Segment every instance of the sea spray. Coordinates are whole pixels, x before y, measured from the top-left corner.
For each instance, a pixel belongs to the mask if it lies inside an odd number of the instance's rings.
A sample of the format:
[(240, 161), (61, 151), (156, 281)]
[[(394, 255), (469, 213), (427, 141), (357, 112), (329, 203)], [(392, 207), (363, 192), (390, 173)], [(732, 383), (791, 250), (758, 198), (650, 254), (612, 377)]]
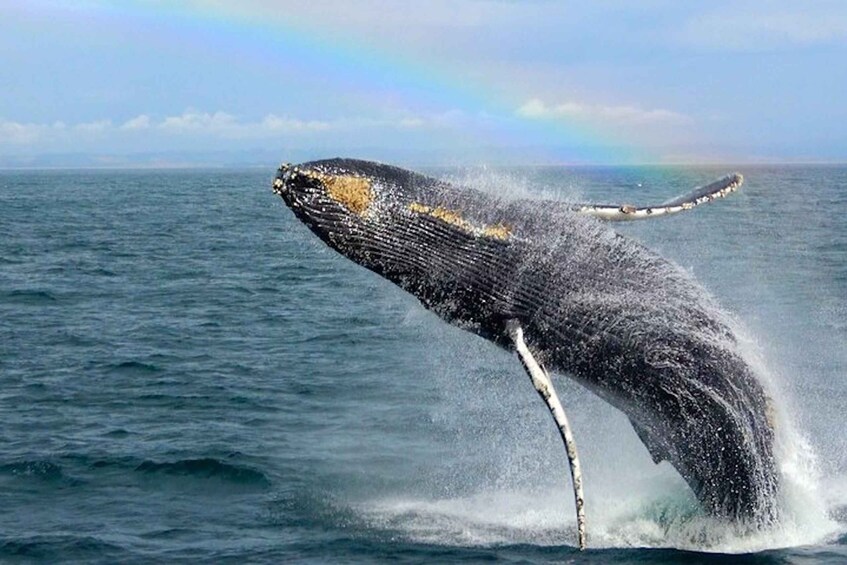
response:
[[(769, 541), (768, 532), (778, 532), (783, 524), (781, 514), (784, 505), (782, 500), (786, 495), (779, 493), (780, 500), (775, 511), (764, 516), (762, 520), (749, 522), (743, 521), (733, 524), (726, 524), (719, 520), (700, 515), (696, 511), (692, 511), (690, 504), (675, 504), (664, 506), (650, 503), (650, 511), (646, 517), (646, 521), (655, 525), (665, 532), (665, 541), (673, 543), (678, 546), (723, 551), (733, 551), (733, 547), (741, 548), (760, 547), (778, 546), (780, 542)], [(725, 315), (705, 294), (702, 298), (702, 307), (716, 319), (729, 325), (730, 316)], [(510, 189), (507, 199), (513, 197), (516, 191), (518, 195), (525, 196), (526, 187), (519, 184), (517, 189)], [(475, 185), (490, 188), (490, 184), (477, 177), (471, 179)], [(649, 300), (657, 302), (673, 298), (672, 293), (664, 296), (655, 296)], [(786, 473), (787, 467), (781, 461), (785, 458), (780, 454), (782, 475)], [(762, 485), (766, 492), (772, 492), (773, 486)], [(777, 411), (775, 405), (776, 401), (772, 400), (773, 405), (770, 409)], [(682, 279), (688, 279), (687, 274), (682, 273)], [(496, 179), (495, 184), (502, 183), (502, 179)], [(725, 346), (735, 348), (734, 342)], [(764, 482), (769, 480), (763, 477), (759, 480)], [(656, 291), (661, 292), (664, 288), (658, 287)], [(644, 522), (645, 516), (637, 519)], [(645, 270), (652, 267), (645, 265)], [(615, 516), (616, 522), (621, 517)], [(736, 543), (743, 539), (744, 543)]]

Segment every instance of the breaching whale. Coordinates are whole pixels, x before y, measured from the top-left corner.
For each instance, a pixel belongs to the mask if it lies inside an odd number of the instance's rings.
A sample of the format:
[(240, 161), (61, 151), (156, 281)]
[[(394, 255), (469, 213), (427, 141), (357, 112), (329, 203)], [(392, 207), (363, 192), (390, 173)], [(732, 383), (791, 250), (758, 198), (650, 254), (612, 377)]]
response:
[(516, 353), (551, 412), (568, 449), (575, 491), (580, 548), (585, 546), (582, 482), (571, 432), (545, 367), (566, 374), (626, 414), (655, 462), (669, 461), (686, 481), (708, 515), (753, 523), (773, 519), (778, 482), (770, 401), (762, 385), (738, 351), (737, 336), (710, 296), (687, 272), (638, 243), (613, 231), (606, 222), (656, 217), (683, 211), (733, 192), (743, 183), (736, 173), (657, 206), (577, 204), (542, 200), (508, 200), (388, 165), (351, 159), (333, 159), (279, 167), (272, 186), (296, 216), (328, 245), (346, 257), (397, 284), (441, 318)]

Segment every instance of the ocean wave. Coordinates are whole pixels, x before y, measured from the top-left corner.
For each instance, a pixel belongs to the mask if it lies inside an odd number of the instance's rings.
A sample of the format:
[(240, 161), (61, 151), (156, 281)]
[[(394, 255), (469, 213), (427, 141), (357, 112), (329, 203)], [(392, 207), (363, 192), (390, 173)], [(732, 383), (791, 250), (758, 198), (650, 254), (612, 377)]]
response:
[(117, 276), (117, 273), (111, 270), (102, 267), (98, 267), (88, 271), (86, 274), (98, 276), (109, 277), (113, 277)]
[(194, 530), (187, 528), (165, 528), (163, 529), (158, 529), (142, 533), (139, 537), (152, 540), (157, 539), (176, 539), (182, 536), (193, 533)]
[(110, 370), (118, 372), (135, 373), (157, 373), (162, 371), (163, 369), (154, 364), (137, 361), (125, 361), (108, 366)]
[(58, 298), (52, 293), (45, 290), (23, 289), (19, 289), (3, 293), (4, 301), (19, 304), (39, 305), (46, 304), (50, 304), (58, 301)]
[(252, 485), (266, 487), (270, 486), (270, 481), (264, 473), (249, 467), (228, 463), (212, 458), (201, 458), (197, 459), (185, 459), (172, 462), (156, 462), (147, 460), (138, 465), (135, 470), (144, 473), (220, 480), (243, 485)]
[(120, 547), (97, 538), (89, 536), (51, 536), (40, 535), (28, 537), (0, 539), (0, 557), (11, 557), (52, 561), (72, 561), (87, 556), (96, 556), (100, 559), (124, 550)]
[(54, 463), (44, 460), (34, 460), (32, 461), (22, 461), (0, 465), (0, 475), (6, 475), (20, 477), (29, 477), (47, 481), (58, 481), (64, 478), (62, 467)]
[(121, 428), (117, 428), (109, 431), (102, 434), (104, 438), (105, 437), (114, 438), (119, 438), (117, 439), (128, 437), (132, 433), (125, 429)]

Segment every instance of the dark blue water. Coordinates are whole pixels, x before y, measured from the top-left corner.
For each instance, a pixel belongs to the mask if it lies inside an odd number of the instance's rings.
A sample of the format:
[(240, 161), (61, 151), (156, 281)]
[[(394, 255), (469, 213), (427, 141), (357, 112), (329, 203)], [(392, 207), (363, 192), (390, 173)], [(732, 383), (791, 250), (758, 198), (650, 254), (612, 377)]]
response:
[[(160, 560), (280, 562), (459, 561), (642, 563), (841, 563), (847, 560), (847, 253), (847, 169), (836, 167), (746, 168), (742, 193), (685, 215), (620, 227), (691, 270), (743, 326), (751, 358), (776, 391), (787, 429), (781, 465), (786, 481), (784, 523), (774, 531), (748, 535), (700, 517), (684, 484), (668, 464), (654, 466), (624, 417), (564, 378), (556, 378), (583, 453), (591, 551), (578, 555), (564, 453), (547, 414), (515, 359), (478, 338), (446, 326), (394, 287), (334, 254), (302, 227), (269, 189), (273, 171), (0, 171), (0, 561), (146, 562)], [(723, 169), (657, 168), (581, 168), (449, 173), (485, 188), (607, 201), (662, 201), (727, 171)]]

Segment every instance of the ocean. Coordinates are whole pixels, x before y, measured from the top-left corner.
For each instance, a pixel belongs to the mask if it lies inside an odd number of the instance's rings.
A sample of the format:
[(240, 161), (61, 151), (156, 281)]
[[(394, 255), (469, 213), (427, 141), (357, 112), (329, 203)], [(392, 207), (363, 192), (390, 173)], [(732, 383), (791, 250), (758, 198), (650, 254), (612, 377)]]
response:
[(667, 463), (654, 465), (624, 416), (560, 374), (553, 377), (573, 426), (583, 463), (590, 550), (578, 553), (567, 461), (554, 425), (515, 357), (470, 334), (446, 325), (393, 285), (331, 251), (308, 231), (270, 190), (274, 169), (0, 171), (0, 562), (148, 563), (153, 562), (294, 562), (719, 563), (847, 563), (847, 166), (745, 166), (741, 167), (554, 167), (424, 170), (481, 188), (522, 196), (610, 202), (658, 203), (735, 169), (747, 180), (738, 195), (678, 216), (615, 226), (690, 271), (743, 328), (745, 352), (774, 392), (784, 429), (779, 461), (785, 478), (782, 523), (770, 531), (745, 533), (701, 516), (684, 482)]

